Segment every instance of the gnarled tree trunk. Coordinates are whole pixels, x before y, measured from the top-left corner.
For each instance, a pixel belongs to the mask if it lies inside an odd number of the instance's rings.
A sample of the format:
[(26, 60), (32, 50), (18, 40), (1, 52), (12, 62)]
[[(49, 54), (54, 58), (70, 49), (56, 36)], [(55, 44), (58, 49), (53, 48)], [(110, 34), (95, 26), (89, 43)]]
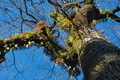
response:
[(83, 7), (84, 8), (77, 9), (78, 11), (77, 13), (73, 13), (71, 14), (75, 14), (74, 21), (76, 22), (74, 23), (78, 30), (78, 33), (82, 39), (84, 43), (83, 44), (83, 48), (82, 46), (81, 52), (79, 56), (79, 65), (81, 65), (83, 72), (84, 76), (84, 80), (120, 80), (120, 49), (108, 42), (95, 31), (90, 28), (90, 24), (89, 24), (92, 20), (97, 18), (100, 15), (98, 9), (94, 6), (90, 4), (88, 4)]

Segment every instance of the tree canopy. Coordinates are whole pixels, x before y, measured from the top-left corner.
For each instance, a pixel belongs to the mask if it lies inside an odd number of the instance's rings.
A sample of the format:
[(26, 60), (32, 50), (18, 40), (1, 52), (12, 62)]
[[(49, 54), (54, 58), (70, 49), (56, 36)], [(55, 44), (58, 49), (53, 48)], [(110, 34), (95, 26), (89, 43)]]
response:
[[(119, 26), (120, 21), (119, 14), (120, 9), (119, 5), (120, 1), (118, 0), (113, 1), (105, 0), (107, 1), (101, 0), (35, 0), (37, 1), (31, 0), (1, 0), (0, 2), (1, 4), (0, 9), (1, 9), (0, 13), (1, 21), (0, 26), (1, 24), (1, 31), (0, 36), (1, 34), (0, 43), (0, 61), (1, 65), (4, 65), (4, 63), (13, 63), (14, 66), (18, 73), (21, 73), (16, 66), (16, 64), (17, 60), (15, 55), (18, 55), (14, 52), (19, 50), (28, 49), (32, 49), (36, 48), (35, 50), (41, 48), (41, 50), (38, 50), (39, 54), (43, 52), (46, 56), (47, 57), (49, 57), (50, 61), (57, 65), (61, 66), (65, 71), (69, 73), (69, 77), (73, 77), (77, 80), (77, 76), (83, 73), (84, 77), (84, 80), (119, 80), (120, 78), (119, 70), (120, 52), (119, 45), (120, 37), (119, 39), (120, 34), (119, 33), (120, 28)], [(9, 61), (7, 57), (4, 56), (9, 55), (10, 52), (12, 52), (13, 62)], [(37, 56), (36, 52), (35, 51), (33, 55), (31, 51), (32, 56), (36, 56), (34, 60), (35, 60), (39, 62), (39, 60), (40, 59), (36, 60)], [(111, 77), (109, 76), (114, 75)], [(24, 66), (23, 64), (22, 67)]]

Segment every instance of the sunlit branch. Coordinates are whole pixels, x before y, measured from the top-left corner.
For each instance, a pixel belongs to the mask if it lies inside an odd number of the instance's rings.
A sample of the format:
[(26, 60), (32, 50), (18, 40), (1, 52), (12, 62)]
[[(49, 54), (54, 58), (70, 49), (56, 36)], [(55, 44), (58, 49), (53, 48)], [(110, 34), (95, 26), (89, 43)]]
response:
[(48, 36), (49, 32), (50, 33), (48, 29), (49, 29), (49, 26), (46, 25), (46, 27), (33, 29), (34, 30), (27, 31), (20, 34), (16, 34), (9, 39), (1, 40), (0, 41), (0, 53), (1, 51), (0, 57), (0, 61), (1, 63), (4, 59), (5, 54), (9, 51), (16, 49), (28, 48), (29, 47), (33, 45), (38, 44), (42, 46), (48, 50), (49, 52), (55, 56), (55, 53), (59, 53), (59, 51), (67, 51), (59, 45), (53, 40), (53, 36)]

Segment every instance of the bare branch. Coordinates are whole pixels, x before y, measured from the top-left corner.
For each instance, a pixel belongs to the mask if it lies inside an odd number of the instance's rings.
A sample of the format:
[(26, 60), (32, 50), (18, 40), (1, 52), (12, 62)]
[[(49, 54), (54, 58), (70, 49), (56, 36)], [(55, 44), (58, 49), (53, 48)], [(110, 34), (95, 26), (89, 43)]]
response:
[(120, 11), (120, 7), (115, 8), (117, 9), (112, 10), (112, 12), (113, 14), (119, 11)]
[(32, 15), (28, 13), (28, 8), (27, 7), (26, 0), (24, 0), (24, 4), (26, 12), (27, 15), (31, 17), (37, 22), (39, 21)]
[(57, 6), (61, 8), (62, 6), (56, 2), (49, 0), (47, 0), (49, 3), (55, 6)]
[(108, 12), (109, 11), (101, 11), (100, 14), (96, 19), (97, 20), (101, 19), (112, 18), (110, 19), (117, 21), (115, 22), (120, 22), (120, 17), (119, 17), (116, 15), (114, 14), (119, 11), (120, 11), (120, 8), (118, 6), (117, 8)]

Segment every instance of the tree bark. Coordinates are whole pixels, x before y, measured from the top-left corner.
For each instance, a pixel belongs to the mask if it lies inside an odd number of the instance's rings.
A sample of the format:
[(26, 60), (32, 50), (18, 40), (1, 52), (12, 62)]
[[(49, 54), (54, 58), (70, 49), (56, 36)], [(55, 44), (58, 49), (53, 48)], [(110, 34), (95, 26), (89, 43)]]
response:
[(94, 6), (90, 4), (88, 4), (83, 7), (79, 9), (77, 13), (71, 13), (74, 14), (75, 14), (74, 20), (74, 23), (77, 28), (79, 34), (84, 43), (82, 44), (84, 44), (80, 51), (79, 58), (79, 65), (81, 66), (84, 76), (84, 80), (120, 80), (120, 49), (112, 44), (108, 42), (95, 31), (90, 28), (90, 24), (92, 20), (97, 19), (95, 18), (99, 17), (99, 13), (98, 9)]
[(88, 42), (85, 46), (83, 52), (84, 50), (84, 54), (82, 55), (81, 55), (80, 59), (81, 65), (83, 72), (84, 76), (84, 80), (120, 80), (120, 49), (110, 43), (109, 43), (106, 41), (99, 38), (95, 38), (97, 39), (94, 39)]
[[(84, 5), (81, 9), (81, 7), (79, 7), (76, 9), (75, 10), (74, 7), (69, 16), (64, 12), (68, 9), (72, 7), (71, 6), (66, 8), (66, 7), (62, 9), (62, 6), (56, 2), (54, 2), (50, 0), (48, 0), (49, 3), (57, 7), (56, 10), (57, 8), (56, 12), (60, 7), (61, 13), (62, 11), (63, 15), (67, 16), (67, 18), (71, 20), (72, 29), (74, 26), (74, 30), (70, 29), (71, 30), (70, 38), (72, 35), (72, 39), (77, 36), (77, 39), (75, 40), (71, 40), (71, 42), (67, 41), (70, 43), (74, 43), (72, 44), (67, 44), (67, 42), (66, 41), (66, 45), (68, 45), (68, 48), (65, 48), (58, 44), (57, 43), (55, 39), (59, 37), (59, 33), (58, 32), (58, 36), (50, 36), (53, 35), (54, 31), (52, 31), (53, 27), (52, 25), (52, 27), (46, 24), (44, 25), (47, 25), (43, 27), (37, 26), (39, 27), (31, 31), (24, 32), (18, 35), (14, 36), (10, 39), (2, 40), (0, 40), (0, 63), (4, 61), (5, 59), (4, 57), (7, 52), (11, 50), (18, 49), (20, 49), (17, 47), (22, 47), (27, 48), (32, 45), (38, 44), (42, 46), (47, 49), (46, 52), (47, 55), (52, 56), (56, 64), (59, 63), (63, 63), (67, 64), (68, 71), (72, 71), (68, 73), (71, 73), (70, 76), (73, 72), (73, 76), (75, 76), (79, 75), (80, 71), (75, 67), (79, 65), (82, 69), (84, 76), (84, 80), (120, 80), (120, 49), (112, 44), (106, 41), (98, 32), (93, 30), (90, 26), (91, 22), (95, 19), (96, 20), (103, 19), (107, 17), (111, 17), (111, 19), (116, 20), (114, 21), (120, 22), (120, 20), (119, 20), (115, 18), (120, 18), (113, 14), (120, 10), (120, 8), (118, 8), (111, 13), (111, 12), (100, 13), (100, 12), (93, 4), (93, 0), (84, 0), (85, 7)], [(76, 46), (78, 47), (79, 45), (75, 45), (78, 43), (83, 46), (76, 49)], [(59, 16), (55, 16), (55, 18), (59, 18)], [(56, 24), (57, 23), (53, 24), (55, 26)], [(73, 47), (74, 45), (75, 49)], [(79, 39), (78, 37), (79, 35)]]

